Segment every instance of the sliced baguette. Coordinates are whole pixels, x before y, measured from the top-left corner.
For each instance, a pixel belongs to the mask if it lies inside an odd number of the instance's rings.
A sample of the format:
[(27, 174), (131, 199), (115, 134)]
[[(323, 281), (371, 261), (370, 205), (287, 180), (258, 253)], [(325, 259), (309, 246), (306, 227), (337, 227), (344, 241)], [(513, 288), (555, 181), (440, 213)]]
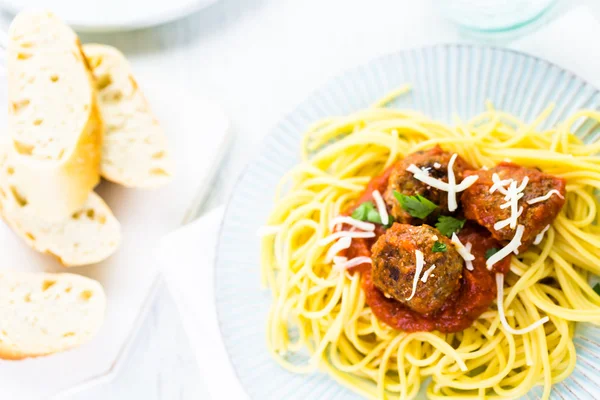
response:
[(9, 359), (13, 360), (46, 355), (71, 349), (88, 342), (101, 328), (104, 318), (106, 306), (106, 298), (102, 286), (96, 281), (82, 276), (66, 273), (55, 274), (51, 273), (31, 273), (11, 271), (0, 271), (0, 359)]
[(97, 82), (99, 108), (105, 125), (102, 153), (101, 173), (104, 178), (128, 187), (143, 188), (154, 188), (168, 183), (172, 174), (173, 167), (169, 152), (165, 133), (152, 113), (148, 104), (133, 76), (130, 65), (120, 51), (110, 46), (94, 44), (86, 44), (83, 49)]
[(95, 83), (76, 34), (52, 14), (45, 12), (22, 12), (14, 19), (9, 29), (7, 52), (8, 94), (9, 107), (8, 124), (14, 150), (22, 159), (22, 178), (18, 184), (19, 190), (27, 200), (33, 212), (47, 220), (61, 220), (73, 213), (85, 203), (89, 193), (99, 181), (101, 146), (103, 127), (96, 101)]
[(37, 251), (55, 256), (64, 266), (78, 266), (91, 264), (99, 262), (110, 256), (118, 247), (121, 236), (120, 225), (105, 202), (95, 192), (90, 192), (83, 206), (61, 221), (46, 221), (33, 212), (30, 205), (22, 195), (17, 183), (20, 182), (20, 166), (7, 150), (7, 146), (0, 144), (0, 214), (13, 231)]

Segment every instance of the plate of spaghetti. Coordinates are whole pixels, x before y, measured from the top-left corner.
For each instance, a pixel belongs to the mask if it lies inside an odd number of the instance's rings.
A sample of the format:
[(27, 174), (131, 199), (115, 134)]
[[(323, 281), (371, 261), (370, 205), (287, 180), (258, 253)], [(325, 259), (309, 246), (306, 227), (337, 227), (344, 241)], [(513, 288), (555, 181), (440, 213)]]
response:
[(225, 214), (217, 250), (216, 275), (217, 309), (221, 331), (233, 365), (249, 397), (257, 399), (469, 399), (591, 399), (600, 396), (600, 242), (600, 92), (576, 76), (545, 61), (509, 50), (461, 45), (443, 45), (394, 53), (350, 70), (315, 92), (275, 128), (238, 182)]

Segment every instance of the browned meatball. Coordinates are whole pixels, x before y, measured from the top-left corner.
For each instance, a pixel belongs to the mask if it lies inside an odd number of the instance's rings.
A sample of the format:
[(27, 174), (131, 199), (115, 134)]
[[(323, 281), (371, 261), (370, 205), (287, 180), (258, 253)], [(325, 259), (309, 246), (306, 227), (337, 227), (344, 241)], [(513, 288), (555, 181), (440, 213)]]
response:
[[(423, 314), (431, 313), (441, 308), (447, 299), (459, 289), (462, 276), (463, 260), (449, 239), (441, 234), (438, 230), (428, 225), (416, 226), (396, 223), (377, 240), (372, 249), (372, 275), (374, 285), (387, 296), (391, 297), (417, 312)], [(417, 283), (415, 294), (409, 301), (413, 290), (413, 284), (416, 271), (416, 250), (422, 251), (424, 258), (424, 266)], [(433, 252), (433, 246), (437, 241), (445, 246), (445, 251)], [(425, 282), (420, 281), (423, 275), (435, 263), (435, 267)]]
[[(527, 248), (544, 228), (553, 222), (563, 206), (566, 192), (564, 180), (541, 172), (539, 170), (522, 167), (515, 164), (504, 162), (489, 170), (467, 171), (466, 176), (475, 174), (480, 177), (473, 185), (463, 192), (461, 199), (464, 213), (467, 218), (475, 221), (488, 229), (497, 240), (504, 241), (509, 241), (515, 236), (515, 230), (508, 226), (498, 230), (494, 229), (494, 224), (499, 221), (507, 219), (511, 214), (510, 208), (500, 208), (506, 201), (503, 194), (498, 191), (489, 193), (493, 183), (492, 175), (496, 172), (501, 180), (512, 178), (520, 185), (526, 175), (530, 180), (523, 191), (524, 195), (518, 202), (519, 207), (523, 206), (523, 212), (518, 219), (518, 224), (524, 225), (524, 233), (521, 240), (523, 244), (520, 248), (521, 251)], [(552, 189), (558, 190), (561, 196), (553, 195), (547, 200), (530, 205), (526, 201), (546, 195)]]
[[(422, 222), (406, 212), (394, 196), (394, 190), (409, 196), (418, 194), (426, 198), (439, 206), (437, 212), (432, 214), (427, 220), (433, 224), (439, 214), (448, 214), (448, 197), (447, 192), (433, 188), (413, 177), (413, 173), (405, 170), (412, 164), (422, 168), (429, 168), (429, 174), (434, 178), (448, 182), (448, 165), (453, 153), (447, 152), (437, 146), (429, 150), (416, 152), (404, 158), (391, 173), (388, 186), (384, 196), (385, 201), (391, 209), (391, 213), (397, 222), (411, 224), (416, 224)], [(464, 159), (458, 156), (454, 164), (453, 170), (456, 178), (456, 183), (460, 183), (464, 176), (464, 171), (474, 169)]]

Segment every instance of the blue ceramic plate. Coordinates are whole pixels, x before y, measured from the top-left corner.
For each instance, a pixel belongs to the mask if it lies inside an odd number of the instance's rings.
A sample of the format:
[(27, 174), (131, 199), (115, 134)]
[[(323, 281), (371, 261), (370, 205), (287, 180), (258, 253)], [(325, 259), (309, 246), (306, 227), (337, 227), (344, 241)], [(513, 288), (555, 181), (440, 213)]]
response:
[[(267, 313), (271, 300), (270, 293), (260, 288), (259, 241), (255, 231), (264, 224), (271, 207), (275, 187), (280, 178), (299, 161), (301, 135), (310, 124), (323, 117), (349, 113), (366, 107), (390, 91), (406, 83), (412, 84), (413, 91), (396, 102), (399, 107), (416, 109), (438, 120), (450, 123), (454, 113), (465, 120), (484, 111), (485, 100), (490, 99), (497, 108), (519, 116), (526, 121), (533, 120), (551, 101), (557, 105), (544, 127), (550, 127), (580, 108), (598, 108), (600, 101), (599, 91), (573, 74), (543, 60), (510, 50), (462, 45), (441, 45), (399, 52), (376, 59), (365, 65), (348, 71), (315, 92), (279, 123), (263, 143), (260, 153), (243, 174), (228, 205), (217, 249), (216, 274), (216, 302), (221, 331), (234, 368), (245, 390), (252, 399), (360, 399), (358, 395), (343, 387), (323, 373), (300, 375), (289, 373), (272, 360), (266, 349), (265, 330)], [(575, 341), (578, 357), (576, 371), (565, 381), (553, 387), (552, 399), (600, 399), (600, 329), (586, 324), (579, 324)], [(527, 398), (537, 399), (542, 391), (536, 387)]]

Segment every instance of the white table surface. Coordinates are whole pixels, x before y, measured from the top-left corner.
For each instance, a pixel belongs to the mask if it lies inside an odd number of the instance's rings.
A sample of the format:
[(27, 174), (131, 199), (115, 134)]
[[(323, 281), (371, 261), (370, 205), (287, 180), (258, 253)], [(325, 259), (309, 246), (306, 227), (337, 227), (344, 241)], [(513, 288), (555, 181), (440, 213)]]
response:
[[(144, 61), (145, 68), (172, 82), (208, 93), (223, 105), (232, 122), (234, 139), (218, 178), (205, 206), (206, 210), (224, 202), (235, 185), (235, 180), (261, 139), (277, 121), (318, 86), (348, 67), (359, 64), (379, 55), (399, 49), (443, 42), (475, 41), (462, 34), (454, 25), (435, 14), (435, 2), (448, 0), (220, 0), (216, 4), (185, 19), (156, 28), (126, 33), (81, 36), (84, 42), (96, 41), (117, 46), (131, 58), (135, 68), (136, 62)], [(163, 286), (138, 336), (132, 353), (117, 377), (112, 382), (94, 388), (72, 398), (83, 400), (138, 400), (206, 399), (207, 395), (171, 296)], [(593, 9), (598, 16), (599, 5)], [(173, 106), (177, 107), (177, 99), (173, 99)]]

